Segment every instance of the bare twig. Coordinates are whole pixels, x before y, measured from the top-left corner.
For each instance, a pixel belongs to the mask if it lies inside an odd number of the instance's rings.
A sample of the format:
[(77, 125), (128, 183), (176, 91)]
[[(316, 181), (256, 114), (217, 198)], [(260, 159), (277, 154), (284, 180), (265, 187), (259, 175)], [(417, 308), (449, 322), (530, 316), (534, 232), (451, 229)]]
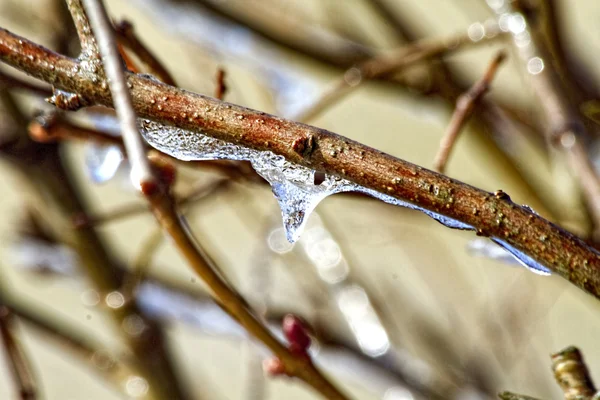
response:
[(223, 100), (224, 96), (226, 93), (228, 88), (225, 82), (225, 70), (222, 68), (218, 68), (216, 76), (216, 81), (215, 98), (220, 99), (218, 100)]
[(565, 400), (576, 400), (589, 399), (596, 393), (596, 389), (591, 379), (588, 369), (578, 348), (574, 347), (568, 347), (558, 352), (551, 355), (552, 367), (556, 381), (564, 392)]
[(505, 391), (498, 394), (498, 397), (502, 400), (539, 400), (535, 398), (528, 396)]
[(23, 350), (14, 336), (14, 318), (8, 307), (0, 304), (0, 333), (1, 343), (4, 348), (11, 375), (19, 392), (18, 398), (25, 400), (35, 400), (37, 397), (37, 387), (35, 379), (32, 373), (30, 363), (27, 359)]
[(456, 107), (448, 127), (441, 141), (439, 149), (434, 161), (434, 169), (444, 174), (446, 164), (451, 151), (462, 129), (469, 119), (477, 104), (482, 97), (489, 91), (491, 83), (495, 76), (498, 68), (506, 57), (506, 52), (499, 52), (491, 62), (483, 77), (470, 88), (467, 92), (460, 96), (456, 103)]
[(120, 56), (110, 20), (100, 0), (83, 0), (96, 38), (103, 63), (105, 73), (108, 80), (115, 108), (121, 123), (121, 132), (132, 168), (131, 173), (133, 184), (141, 189), (148, 184), (156, 184), (146, 156), (145, 146), (137, 127), (137, 119), (132, 107), (132, 103), (124, 73), (125, 71)]
[(149, 68), (152, 74), (165, 83), (173, 86), (177, 86), (173, 77), (163, 65), (140, 40), (135, 33), (133, 25), (129, 21), (123, 20), (115, 26), (115, 28), (119, 41), (134, 53)]
[[(304, 110), (290, 119), (306, 122), (315, 118), (357, 88), (365, 81), (385, 76), (392, 73), (396, 73), (421, 61), (462, 49), (466, 45), (474, 45), (487, 42), (485, 40), (473, 41), (467, 33), (439, 39), (424, 39), (395, 50), (389, 55), (384, 54), (365, 61), (356, 66), (349, 69), (327, 89), (321, 94), (319, 98)], [(491, 32), (487, 39), (499, 37), (497, 32)]]
[[(516, 206), (505, 196), (496, 196), (440, 175), (324, 130), (273, 116), (165, 85), (142, 76), (129, 75), (135, 110), (139, 116), (192, 131), (181, 139), (187, 140), (200, 133), (261, 151), (268, 150), (285, 157), (288, 161), (346, 178), (360, 185), (417, 205), (425, 209), (471, 226), (483, 235), (499, 238), (527, 256), (595, 296), (600, 297), (600, 256), (584, 242), (524, 208)], [(9, 64), (37, 78), (51, 82), (57, 87), (75, 92), (97, 104), (112, 105), (111, 99), (108, 93), (92, 81), (89, 74), (71, 74), (78, 61), (57, 54), (5, 30), (0, 30), (0, 59)], [(33, 60), (27, 57), (30, 53), (35, 55)]]
[(100, 58), (100, 53), (96, 42), (96, 38), (92, 34), (92, 30), (88, 18), (80, 0), (66, 0), (67, 4), (75, 25), (81, 47), (81, 53), (80, 58), (94, 60)]

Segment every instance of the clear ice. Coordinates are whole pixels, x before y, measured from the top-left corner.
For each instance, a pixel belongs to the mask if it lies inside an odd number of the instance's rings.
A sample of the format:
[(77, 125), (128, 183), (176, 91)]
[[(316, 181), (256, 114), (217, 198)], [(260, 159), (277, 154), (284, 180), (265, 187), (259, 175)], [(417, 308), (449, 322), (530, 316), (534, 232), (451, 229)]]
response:
[[(472, 226), (436, 213), (332, 175), (326, 175), (321, 184), (315, 184), (315, 171), (299, 165), (288, 162), (283, 157), (268, 151), (258, 151), (210, 137), (203, 134), (161, 124), (148, 120), (139, 120), (140, 130), (146, 141), (153, 147), (178, 159), (187, 161), (224, 159), (250, 162), (257, 173), (269, 182), (281, 209), (286, 236), (289, 242), (294, 243), (300, 236), (310, 214), (322, 200), (331, 195), (343, 192), (361, 192), (387, 203), (421, 211), (447, 227), (464, 230), (475, 230)], [(549, 274), (550, 271), (522, 253), (499, 240), (494, 240), (508, 251), (523, 265), (537, 274)]]

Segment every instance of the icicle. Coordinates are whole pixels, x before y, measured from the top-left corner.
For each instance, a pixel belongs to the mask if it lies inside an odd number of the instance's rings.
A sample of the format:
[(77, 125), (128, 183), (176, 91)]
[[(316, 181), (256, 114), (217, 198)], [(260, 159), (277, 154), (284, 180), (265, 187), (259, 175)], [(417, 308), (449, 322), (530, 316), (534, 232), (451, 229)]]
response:
[[(258, 151), (220, 140), (198, 133), (164, 125), (148, 120), (140, 120), (140, 129), (148, 143), (160, 151), (185, 161), (218, 159), (241, 160), (250, 161), (256, 172), (269, 182), (281, 209), (287, 239), (293, 243), (299, 238), (310, 214), (322, 200), (333, 194), (352, 191), (364, 193), (387, 203), (404, 207), (422, 212), (444, 225), (451, 228), (465, 230), (475, 230), (472, 226), (415, 205), (361, 186), (347, 180), (326, 174), (322, 183), (316, 185), (314, 177), (315, 171), (302, 166), (287, 162), (284, 158), (269, 151)], [(523, 253), (498, 239), (492, 239), (504, 248), (523, 265), (535, 273), (542, 275), (550, 275), (550, 271)]]

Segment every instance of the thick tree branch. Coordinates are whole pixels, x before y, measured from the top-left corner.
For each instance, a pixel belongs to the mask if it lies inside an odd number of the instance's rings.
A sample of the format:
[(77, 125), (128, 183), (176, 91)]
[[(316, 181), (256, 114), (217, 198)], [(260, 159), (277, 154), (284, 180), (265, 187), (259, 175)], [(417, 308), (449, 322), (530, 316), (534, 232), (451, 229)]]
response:
[[(516, 206), (506, 195), (494, 195), (396, 158), (325, 130), (294, 122), (172, 87), (142, 76), (129, 74), (133, 104), (138, 116), (195, 132), (204, 134), (259, 150), (270, 150), (293, 162), (321, 171), (334, 174), (396, 198), (416, 204), (428, 210), (462, 222), (476, 229), (480, 235), (498, 238), (600, 299), (600, 258), (597, 252), (578, 238), (535, 214), (525, 207)], [(85, 71), (78, 71), (78, 61), (57, 54), (4, 30), (0, 30), (0, 59), (16, 68), (65, 90), (76, 92), (97, 104), (112, 106), (110, 94), (100, 85), (94, 84), (92, 77)]]

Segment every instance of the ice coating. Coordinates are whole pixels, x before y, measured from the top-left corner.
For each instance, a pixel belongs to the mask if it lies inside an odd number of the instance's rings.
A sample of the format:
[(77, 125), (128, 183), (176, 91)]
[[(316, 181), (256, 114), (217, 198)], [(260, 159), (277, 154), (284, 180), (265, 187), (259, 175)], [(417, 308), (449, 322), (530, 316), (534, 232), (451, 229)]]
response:
[(518, 262), (522, 265), (529, 269), (530, 271), (539, 275), (548, 276), (552, 274), (552, 271), (545, 267), (540, 264), (536, 261), (519, 250), (510, 245), (506, 242), (497, 238), (491, 238), (491, 240), (500, 246), (513, 255)]
[[(454, 229), (475, 230), (472, 226), (445, 216), (384, 194), (332, 175), (327, 175), (321, 184), (315, 184), (315, 171), (299, 165), (288, 162), (284, 158), (269, 151), (258, 151), (210, 137), (199, 133), (163, 125), (149, 120), (140, 120), (140, 129), (147, 142), (156, 149), (184, 161), (224, 159), (250, 161), (256, 172), (269, 182), (281, 209), (287, 240), (293, 243), (299, 238), (310, 214), (322, 200), (331, 195), (343, 192), (359, 192), (369, 195), (387, 203), (420, 211), (446, 226)], [(540, 275), (549, 275), (550, 271), (519, 251), (501, 240), (492, 239), (513, 255), (523, 266)]]

